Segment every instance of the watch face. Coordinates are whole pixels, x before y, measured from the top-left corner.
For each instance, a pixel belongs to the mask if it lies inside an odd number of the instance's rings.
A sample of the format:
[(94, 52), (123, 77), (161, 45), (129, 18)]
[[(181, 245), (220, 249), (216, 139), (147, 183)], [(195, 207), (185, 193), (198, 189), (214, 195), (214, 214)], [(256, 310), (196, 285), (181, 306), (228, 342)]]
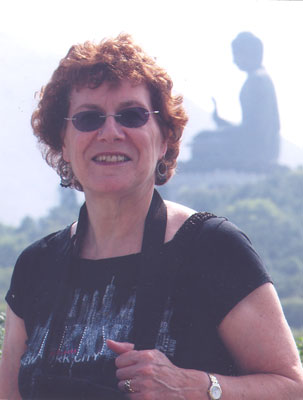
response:
[(222, 392), (220, 387), (215, 385), (213, 385), (210, 390), (210, 394), (212, 398), (212, 399), (217, 400), (219, 400), (221, 397)]

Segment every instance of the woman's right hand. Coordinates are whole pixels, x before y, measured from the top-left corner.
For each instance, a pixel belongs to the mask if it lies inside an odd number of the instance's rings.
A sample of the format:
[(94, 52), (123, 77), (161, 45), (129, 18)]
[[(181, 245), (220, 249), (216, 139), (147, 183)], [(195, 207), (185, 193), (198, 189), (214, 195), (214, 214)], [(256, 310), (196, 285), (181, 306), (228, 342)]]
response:
[(129, 386), (133, 392), (128, 392), (128, 395), (131, 400), (146, 400), (150, 399), (165, 400), (179, 400), (187, 398), (198, 398), (201, 400), (207, 399), (207, 388), (209, 384), (207, 375), (201, 371), (188, 370), (176, 367), (162, 352), (155, 349), (151, 350), (134, 350), (134, 345), (130, 343), (122, 343), (109, 340), (107, 342), (108, 347), (118, 355), (116, 359), (117, 372), (116, 375), (119, 381), (119, 389), (123, 392), (127, 392), (126, 387), (126, 382), (129, 382)]

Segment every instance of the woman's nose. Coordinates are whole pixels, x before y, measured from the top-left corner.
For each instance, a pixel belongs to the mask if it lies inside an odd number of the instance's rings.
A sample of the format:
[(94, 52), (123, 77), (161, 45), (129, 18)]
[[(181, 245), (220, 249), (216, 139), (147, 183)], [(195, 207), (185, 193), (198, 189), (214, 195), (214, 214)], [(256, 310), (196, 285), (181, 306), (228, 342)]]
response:
[(97, 140), (111, 141), (122, 140), (124, 137), (123, 127), (116, 121), (114, 115), (107, 115), (104, 123), (98, 130)]

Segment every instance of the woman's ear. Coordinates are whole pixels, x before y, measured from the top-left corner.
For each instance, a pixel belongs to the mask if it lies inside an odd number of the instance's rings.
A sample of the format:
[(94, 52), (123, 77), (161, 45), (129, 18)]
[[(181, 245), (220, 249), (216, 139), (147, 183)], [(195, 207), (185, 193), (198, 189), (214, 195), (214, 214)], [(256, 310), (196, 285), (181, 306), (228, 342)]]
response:
[(167, 146), (167, 141), (163, 141), (161, 151), (162, 149), (161, 153), (161, 157), (159, 158), (161, 158), (165, 157), (165, 153), (166, 155), (168, 144)]
[(62, 156), (64, 160), (64, 161), (69, 162), (70, 162), (69, 155), (68, 157), (68, 152), (65, 145), (63, 143), (62, 150)]
[(63, 131), (61, 132), (62, 148), (62, 156), (65, 162), (70, 162), (70, 159), (68, 153), (67, 139), (66, 136), (65, 131)]

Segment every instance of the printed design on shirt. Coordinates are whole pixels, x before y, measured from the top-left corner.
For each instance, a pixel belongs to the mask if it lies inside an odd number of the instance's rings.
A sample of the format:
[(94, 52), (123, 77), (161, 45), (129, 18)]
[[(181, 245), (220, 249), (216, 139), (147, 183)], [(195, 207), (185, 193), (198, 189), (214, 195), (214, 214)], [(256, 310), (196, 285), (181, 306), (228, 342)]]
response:
[(167, 356), (172, 358), (174, 356), (176, 348), (176, 340), (172, 338), (169, 334), (169, 327), (173, 312), (172, 306), (171, 303), (170, 298), (169, 298), (164, 312), (155, 346), (156, 348), (157, 349), (167, 355)]
[[(129, 296), (125, 303), (116, 309), (115, 299), (116, 289), (113, 279), (106, 289), (102, 299), (98, 290), (91, 294), (82, 294), (80, 288), (76, 290), (66, 319), (64, 327), (55, 351), (51, 351), (50, 356), (51, 361), (60, 364), (69, 364), (91, 362), (97, 361), (101, 359), (106, 360), (112, 359), (116, 355), (106, 346), (106, 340), (110, 339), (123, 342), (128, 340), (133, 325), (134, 317), (134, 309), (136, 297), (135, 288)], [(52, 317), (50, 317), (44, 326), (37, 326), (34, 331), (29, 340), (27, 350), (23, 357), (21, 362), (23, 367), (29, 366), (33, 364), (44, 355), (45, 344), (48, 338)], [(156, 343), (156, 348), (163, 352), (168, 356), (173, 357), (175, 353), (176, 345), (176, 341), (170, 337), (169, 330), (169, 326), (173, 311), (170, 300), (168, 300), (160, 326), (159, 332)]]

